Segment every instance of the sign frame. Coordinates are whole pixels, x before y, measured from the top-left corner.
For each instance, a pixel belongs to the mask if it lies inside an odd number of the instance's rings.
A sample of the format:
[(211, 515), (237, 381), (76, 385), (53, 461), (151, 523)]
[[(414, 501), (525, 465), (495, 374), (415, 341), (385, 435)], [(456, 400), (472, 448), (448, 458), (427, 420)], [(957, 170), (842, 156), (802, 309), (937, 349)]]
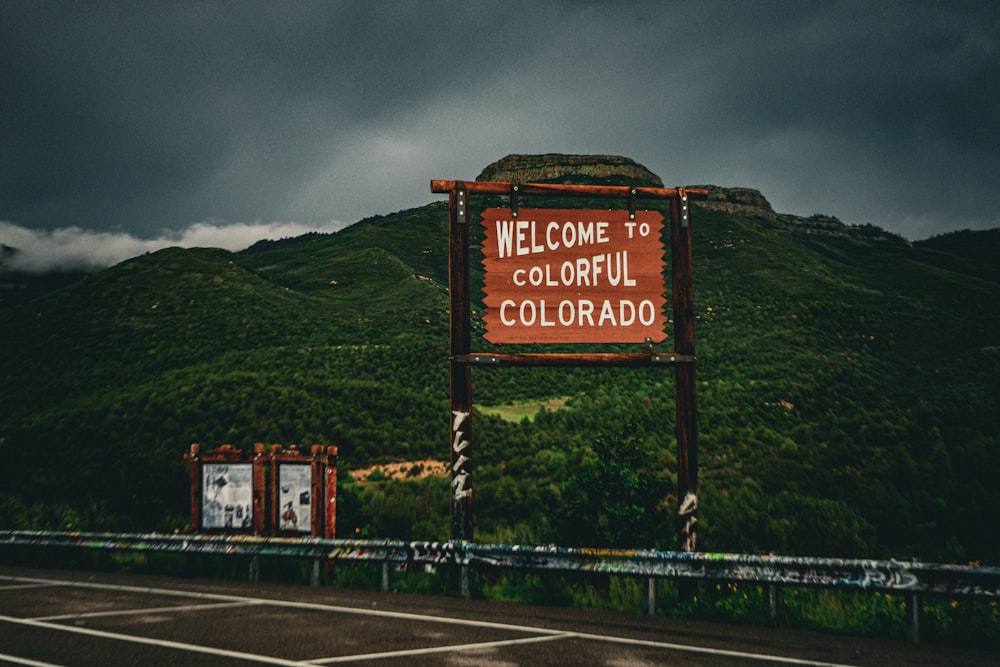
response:
[[(191, 526), (196, 532), (226, 534), (249, 534), (262, 535), (265, 529), (264, 458), (264, 445), (255, 445), (252, 453), (245, 453), (229, 444), (225, 444), (202, 454), (200, 444), (191, 444), (187, 457), (191, 467)], [(222, 522), (210, 520), (217, 513), (222, 517)], [(222, 509), (218, 512), (213, 508), (219, 504)], [(241, 473), (236, 480), (233, 475), (237, 472)], [(213, 476), (206, 482), (206, 475)]]
[[(473, 542), (472, 473), (473, 442), (471, 380), (471, 369), (475, 366), (669, 366), (675, 369), (675, 399), (678, 477), (677, 484), (678, 503), (677, 518), (678, 548), (682, 551), (697, 551), (697, 450), (696, 387), (690, 206), (692, 201), (708, 199), (708, 189), (500, 182), (445, 180), (431, 180), (431, 193), (448, 194), (449, 234), (451, 465), (451, 540), (459, 542)], [(671, 298), (674, 326), (674, 350), (661, 352), (648, 345), (644, 351), (628, 353), (529, 353), (473, 352), (471, 335), (469, 198), (474, 194), (510, 196), (511, 208), (516, 209), (522, 195), (624, 199), (632, 215), (638, 198), (668, 200), (670, 207)]]
[[(272, 444), (269, 452), (271, 497), (270, 508), (270, 532), (275, 535), (290, 536), (312, 536), (334, 539), (336, 530), (337, 471), (337, 448), (333, 446), (312, 445), (308, 453), (294, 445), (285, 450), (281, 444)], [(294, 512), (298, 524), (296, 506), (302, 511), (303, 504), (308, 507), (309, 517), (299, 528), (293, 529), (289, 527)], [(295, 485), (291, 478), (282, 481), (282, 468), (299, 472)], [(303, 494), (309, 494), (306, 504), (301, 502)]]
[[(244, 534), (336, 538), (337, 469), (337, 446), (313, 445), (307, 453), (294, 445), (285, 450), (281, 444), (270, 445), (270, 451), (264, 444), (255, 443), (251, 454), (226, 443), (203, 454), (200, 444), (194, 443), (184, 458), (190, 463), (191, 485), (191, 529), (196, 532), (214, 534)], [(282, 527), (278, 510), (280, 506), (280, 469), (283, 464), (307, 467), (304, 477), (308, 479), (309, 522), (306, 530), (288, 530)], [(219, 485), (215, 483), (216, 477), (207, 477), (227, 473), (231, 476)], [(239, 488), (239, 510), (233, 500), (233, 488)], [(239, 479), (232, 479), (233, 473), (239, 473)], [(222, 519), (212, 519), (217, 513)]]

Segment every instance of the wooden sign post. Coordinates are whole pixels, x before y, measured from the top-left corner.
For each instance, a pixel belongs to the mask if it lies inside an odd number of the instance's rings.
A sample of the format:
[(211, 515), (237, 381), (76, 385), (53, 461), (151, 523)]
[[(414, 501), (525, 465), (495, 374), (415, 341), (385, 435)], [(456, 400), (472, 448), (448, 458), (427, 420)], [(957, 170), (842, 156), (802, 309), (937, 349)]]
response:
[[(697, 449), (694, 328), (690, 225), (690, 202), (708, 197), (708, 190), (586, 185), (526, 184), (433, 180), (430, 191), (449, 195), (449, 232), (451, 447), (451, 538), (455, 541), (473, 542), (472, 480), (471, 366), (674, 366), (676, 370), (676, 397), (678, 465), (678, 546), (684, 551), (696, 551), (697, 501)], [(491, 343), (645, 343), (645, 351), (630, 353), (529, 353), (471, 352), (469, 265), (470, 197), (474, 194), (509, 195), (512, 207), (483, 212), (486, 325), (485, 339)], [(663, 309), (662, 214), (634, 209), (637, 198), (665, 199), (670, 201), (673, 310), (676, 350), (656, 352), (652, 345), (666, 339)], [(626, 210), (520, 209), (517, 205), (523, 195), (625, 199)]]

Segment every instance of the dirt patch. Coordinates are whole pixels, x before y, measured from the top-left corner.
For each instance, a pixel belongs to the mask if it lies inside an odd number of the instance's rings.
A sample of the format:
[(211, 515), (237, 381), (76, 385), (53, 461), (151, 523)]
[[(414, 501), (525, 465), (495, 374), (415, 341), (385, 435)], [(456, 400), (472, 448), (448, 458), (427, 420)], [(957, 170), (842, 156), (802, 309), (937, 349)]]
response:
[(431, 459), (397, 462), (374, 465), (366, 468), (350, 471), (350, 475), (358, 482), (377, 481), (368, 479), (375, 471), (379, 471), (380, 475), (376, 475), (376, 478), (387, 479), (417, 479), (432, 476), (444, 476), (448, 474), (448, 463)]

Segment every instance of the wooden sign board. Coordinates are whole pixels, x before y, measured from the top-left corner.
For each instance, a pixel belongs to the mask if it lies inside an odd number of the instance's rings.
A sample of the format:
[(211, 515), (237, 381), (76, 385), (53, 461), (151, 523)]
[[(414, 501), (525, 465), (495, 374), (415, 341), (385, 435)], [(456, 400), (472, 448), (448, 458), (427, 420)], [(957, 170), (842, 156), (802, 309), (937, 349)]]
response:
[[(196, 532), (271, 534), (335, 538), (336, 528), (337, 473), (337, 447), (314, 445), (306, 452), (293, 445), (286, 449), (277, 444), (271, 445), (269, 455), (264, 444), (257, 443), (250, 454), (227, 444), (203, 453), (199, 444), (193, 444), (185, 458), (191, 465), (191, 526)], [(268, 499), (270, 507), (264, 508)]]
[(299, 449), (294, 445), (287, 449), (275, 443), (270, 450), (271, 518), (270, 524), (272, 533), (283, 535), (312, 535), (331, 539), (335, 537), (336, 515), (336, 500), (337, 448), (313, 445), (308, 452)]
[(659, 342), (665, 339), (664, 247), (662, 241), (663, 215), (654, 211), (552, 209), (519, 209), (515, 216), (511, 209), (491, 208), (482, 213), (485, 236), (483, 244), (486, 340), (492, 343), (626, 343)]
[(192, 494), (192, 528), (199, 531), (210, 532), (262, 534), (265, 525), (263, 447), (257, 445), (252, 453), (246, 453), (229, 445), (224, 445), (206, 453), (201, 453), (199, 444), (193, 444), (187, 458), (191, 464)]

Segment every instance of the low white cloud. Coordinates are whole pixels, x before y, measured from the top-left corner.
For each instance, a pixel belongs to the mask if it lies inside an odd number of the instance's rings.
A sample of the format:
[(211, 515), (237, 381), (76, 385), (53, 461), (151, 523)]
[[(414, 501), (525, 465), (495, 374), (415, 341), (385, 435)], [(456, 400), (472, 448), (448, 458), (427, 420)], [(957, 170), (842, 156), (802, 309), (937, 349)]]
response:
[(311, 232), (331, 233), (343, 228), (346, 224), (332, 220), (319, 225), (294, 222), (242, 222), (236, 223), (198, 222), (180, 231), (166, 231), (155, 238), (140, 238), (127, 232), (95, 231), (73, 226), (49, 230), (31, 229), (0, 220), (0, 243), (19, 251), (3, 257), (0, 270), (39, 272), (58, 270), (99, 270), (139, 255), (171, 247), (212, 247), (235, 251), (245, 249), (259, 240), (295, 237)]

